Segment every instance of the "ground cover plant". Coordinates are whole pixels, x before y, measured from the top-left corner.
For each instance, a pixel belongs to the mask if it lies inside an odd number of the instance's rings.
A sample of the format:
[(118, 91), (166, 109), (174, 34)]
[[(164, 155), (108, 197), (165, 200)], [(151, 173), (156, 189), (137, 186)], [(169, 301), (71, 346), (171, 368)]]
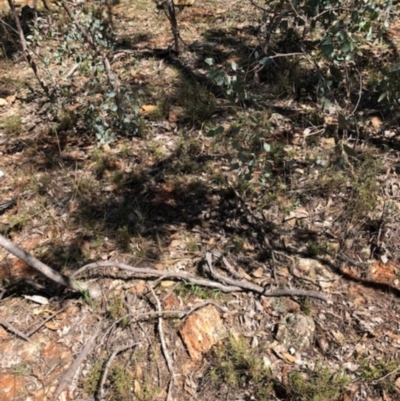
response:
[(397, 4), (387, 1), (245, 1), (137, 0), (34, 3), (10, 0), (0, 2), (0, 350), (0, 399), (185, 400), (189, 399), (266, 400), (395, 400), (400, 397), (399, 348), (399, 217), (398, 46), (400, 39)]

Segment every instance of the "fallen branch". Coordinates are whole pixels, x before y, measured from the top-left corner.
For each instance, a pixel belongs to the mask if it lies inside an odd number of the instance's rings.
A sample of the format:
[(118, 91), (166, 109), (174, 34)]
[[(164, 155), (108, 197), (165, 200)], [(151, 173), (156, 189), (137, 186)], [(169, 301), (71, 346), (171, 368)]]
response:
[(43, 321), (41, 322), (28, 332), (26, 335), (28, 338), (32, 336), (34, 334), (49, 321), (56, 317), (59, 314), (66, 310), (66, 307), (63, 308), (52, 314)]
[(115, 267), (119, 269), (132, 272), (136, 278), (143, 278), (158, 277), (162, 279), (173, 279), (219, 290), (225, 293), (249, 291), (254, 292), (267, 297), (294, 296), (303, 296), (316, 298), (330, 303), (328, 296), (319, 292), (293, 289), (287, 289), (267, 291), (266, 288), (250, 282), (246, 280), (235, 280), (219, 275), (212, 269), (212, 273), (208, 268), (206, 263), (204, 266), (216, 280), (221, 281), (219, 282), (199, 278), (184, 272), (162, 271), (147, 267), (143, 268), (135, 267), (123, 263), (113, 262), (95, 262), (84, 266), (72, 274), (72, 278), (89, 269), (96, 268)]
[[(90, 291), (87, 286), (76, 281), (54, 270), (47, 265), (37, 259), (15, 244), (0, 234), (0, 246), (7, 250), (7, 251), (23, 261), (46, 277), (52, 281), (63, 286), (79, 292)], [(95, 294), (90, 294), (91, 296), (95, 296)]]
[(26, 341), (30, 342), (29, 338), (23, 333), (17, 329), (12, 325), (4, 319), (0, 317), (0, 325), (1, 325), (14, 334), (15, 334), (20, 337)]
[(103, 336), (100, 341), (100, 344), (102, 344), (107, 336), (115, 326), (125, 319), (129, 318), (132, 320), (129, 322), (139, 322), (153, 318), (157, 317), (158, 318), (164, 316), (170, 316), (171, 318), (175, 318), (182, 319), (186, 318), (197, 310), (206, 306), (210, 304), (213, 305), (221, 311), (221, 312), (231, 314), (231, 311), (227, 308), (220, 305), (214, 301), (209, 300), (197, 305), (188, 311), (176, 310), (170, 310), (152, 311), (138, 314), (136, 313), (129, 313), (114, 321), (111, 325), (105, 332)]
[[(164, 335), (163, 324), (163, 320), (161, 315), (159, 315), (158, 320), (158, 330), (160, 338), (161, 346), (162, 351), (167, 365), (168, 370), (171, 376), (168, 387), (167, 401), (171, 399), (172, 390), (173, 386), (176, 382), (175, 371), (174, 373), (173, 365), (165, 340)], [(155, 299), (157, 307), (157, 310), (160, 314), (162, 311), (161, 304), (151, 284), (149, 284), (150, 292), (151, 290), (152, 295)]]
[[(328, 296), (319, 292), (313, 291), (293, 289), (287, 289), (267, 291), (264, 287), (244, 279), (239, 280), (219, 275), (213, 268), (212, 263), (212, 252), (206, 252), (206, 262), (204, 265), (205, 270), (207, 271), (217, 280), (231, 286), (234, 285), (239, 286), (244, 289), (266, 296), (270, 297), (277, 296), (305, 296), (317, 298), (322, 300), (328, 303), (329, 299)], [(227, 269), (232, 269), (232, 268), (226, 258), (222, 257), (222, 261), (227, 265)], [(217, 254), (218, 258), (220, 255), (218, 252)]]
[(104, 369), (101, 379), (97, 398), (99, 401), (103, 400), (105, 395), (104, 392), (104, 386), (106, 382), (108, 376), (108, 372), (111, 365), (116, 356), (120, 353), (130, 348), (132, 348), (139, 345), (141, 343), (134, 343), (132, 344), (126, 345), (120, 347), (112, 353), (105, 366)]
[(87, 270), (94, 268), (116, 267), (118, 269), (132, 272), (135, 276), (135, 278), (143, 278), (158, 277), (162, 279), (175, 279), (180, 281), (189, 282), (200, 286), (212, 288), (228, 293), (231, 292), (239, 292), (244, 290), (237, 286), (227, 286), (210, 280), (198, 278), (189, 274), (183, 272), (161, 271), (148, 267), (144, 268), (134, 267), (123, 263), (113, 262), (94, 262), (84, 266), (72, 274), (71, 277), (75, 277)]
[(97, 327), (95, 332), (84, 347), (79, 355), (67, 370), (60, 380), (58, 385), (52, 397), (52, 401), (57, 401), (59, 397), (66, 387), (70, 384), (74, 377), (79, 367), (89, 354), (93, 348), (95, 344), (97, 337), (100, 332), (101, 324), (99, 323)]

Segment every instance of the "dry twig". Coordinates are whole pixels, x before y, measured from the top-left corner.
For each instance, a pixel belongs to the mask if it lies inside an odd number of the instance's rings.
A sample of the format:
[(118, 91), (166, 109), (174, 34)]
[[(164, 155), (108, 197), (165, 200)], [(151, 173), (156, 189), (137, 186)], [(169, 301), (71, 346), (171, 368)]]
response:
[(27, 333), (27, 337), (31, 337), (34, 334), (49, 321), (53, 319), (54, 317), (63, 312), (66, 308), (65, 306), (64, 308), (63, 308), (52, 314), (43, 321), (41, 322), (32, 329)]
[(239, 292), (243, 290), (241, 287), (235, 286), (228, 286), (209, 280), (196, 277), (184, 272), (162, 271), (148, 267), (134, 267), (123, 263), (113, 262), (94, 262), (84, 266), (72, 274), (72, 278), (77, 276), (86, 270), (94, 268), (116, 267), (116, 268), (132, 272), (135, 276), (135, 278), (143, 278), (158, 277), (162, 279), (175, 279), (180, 281), (189, 282), (201, 286), (217, 289), (223, 292), (229, 293), (230, 292)]
[(7, 250), (9, 252), (25, 262), (30, 266), (39, 272), (52, 281), (56, 283), (76, 291), (80, 292), (84, 291), (88, 291), (88, 287), (83, 284), (81, 284), (74, 280), (72, 280), (68, 277), (54, 270), (47, 265), (40, 261), (12, 242), (2, 235), (0, 233), (0, 246)]
[[(163, 323), (162, 317), (163, 316), (159, 315), (158, 320), (158, 328), (162, 350), (167, 364), (168, 369), (171, 375), (171, 380), (175, 381), (175, 374), (173, 369), (173, 365), (167, 348), (164, 336)], [(162, 311), (161, 305), (159, 300), (151, 284), (149, 284), (149, 287), (152, 294), (156, 302), (158, 312), (161, 313)]]
[(0, 317), (0, 325), (1, 325), (11, 332), (15, 334), (25, 340), (29, 342), (30, 342), (29, 338), (28, 337), (30, 336), (27, 336), (23, 333), (17, 329), (12, 325), (4, 319)]
[[(121, 121), (124, 119), (123, 99), (120, 88), (120, 83), (118, 78), (116, 74), (111, 71), (110, 63), (107, 57), (103, 55), (100, 55), (108, 80), (109, 84), (112, 88), (115, 93), (115, 102), (117, 109), (117, 113)], [(61, 4), (67, 13), (69, 17), (81, 33), (85, 41), (93, 50), (98, 52), (99, 50), (93, 40), (90, 36), (89, 32), (83, 27), (74, 15), (65, 0), (61, 0)]]
[(41, 87), (49, 98), (54, 101), (56, 97), (56, 91), (51, 89), (44, 80), (40, 77), (38, 69), (34, 59), (29, 51), (25, 36), (21, 24), (20, 19), (16, 10), (13, 0), (7, 0), (12, 13), (17, 29), (20, 40), (21, 45), (23, 52), (25, 58), (32, 70)]
[(135, 267), (121, 263), (115, 262), (96, 262), (84, 266), (75, 272), (72, 277), (76, 276), (84, 271), (92, 268), (111, 267), (116, 267), (122, 270), (126, 270), (132, 272), (136, 278), (140, 278), (159, 277), (163, 279), (175, 279), (206, 287), (217, 289), (225, 293), (234, 292), (251, 291), (267, 297), (292, 296), (305, 296), (320, 299), (329, 303), (329, 297), (319, 292), (302, 290), (289, 289), (268, 291), (263, 287), (245, 280), (236, 280), (221, 276), (215, 272), (211, 265), (211, 270), (207, 267), (208, 263), (204, 264), (205, 270), (209, 272), (219, 282), (198, 278), (185, 272), (162, 271), (147, 267), (143, 268)]
[(79, 367), (89, 354), (93, 348), (95, 344), (97, 337), (100, 333), (101, 323), (99, 323), (92, 337), (88, 341), (86, 345), (83, 348), (81, 352), (64, 374), (60, 380), (58, 385), (52, 397), (52, 401), (57, 401), (59, 397), (66, 387), (70, 384), (74, 377)]
[[(261, 295), (270, 297), (277, 296), (304, 296), (316, 298), (320, 299), (326, 302), (329, 300), (327, 296), (319, 292), (313, 291), (302, 290), (294, 289), (287, 289), (267, 291), (264, 287), (244, 279), (238, 280), (227, 277), (222, 276), (216, 272), (213, 268), (212, 263), (212, 252), (206, 252), (206, 262), (203, 267), (211, 274), (211, 276), (220, 282), (230, 286), (239, 286), (243, 289), (258, 293)], [(224, 262), (225, 258), (224, 257), (222, 260)]]
[(114, 359), (119, 353), (123, 352), (128, 349), (139, 345), (141, 343), (132, 343), (134, 344), (125, 345), (120, 347), (112, 353), (106, 364), (101, 378), (97, 399), (100, 401), (104, 398), (104, 386), (108, 376), (108, 372), (111, 365)]

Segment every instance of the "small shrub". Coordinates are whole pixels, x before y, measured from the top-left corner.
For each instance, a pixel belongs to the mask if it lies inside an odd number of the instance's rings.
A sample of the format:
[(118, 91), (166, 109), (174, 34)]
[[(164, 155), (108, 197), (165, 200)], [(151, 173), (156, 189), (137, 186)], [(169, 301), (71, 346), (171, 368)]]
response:
[(10, 136), (13, 135), (17, 135), (22, 133), (22, 121), (20, 116), (18, 115), (14, 115), (16, 116), (11, 116), (1, 121), (0, 122), (0, 130), (3, 130), (5, 134)]
[[(136, 135), (139, 131), (139, 107), (137, 98), (131, 95), (131, 91), (112, 70), (107, 57), (113, 50), (114, 40), (109, 22), (105, 20), (101, 9), (82, 3), (81, 5), (65, 11), (60, 7), (57, 13), (52, 14), (52, 24), (44, 18), (38, 19), (27, 38), (28, 46), (33, 49), (34, 54), (39, 47), (42, 58), (37, 62), (40, 75), (47, 78), (47, 83), (44, 78), (39, 80), (50, 101), (50, 109), (58, 119), (60, 129), (70, 129), (73, 125), (75, 129), (94, 134), (99, 143), (105, 143), (113, 141), (117, 136)], [(70, 79), (64, 79), (72, 65), (76, 65), (76, 69)], [(67, 112), (63, 110), (74, 110), (79, 106), (79, 113), (73, 112)], [(79, 81), (79, 85), (71, 85), (71, 82)]]
[(314, 371), (300, 372), (293, 372), (288, 375), (288, 383), (287, 390), (290, 395), (287, 399), (299, 401), (335, 401), (340, 400), (346, 386), (350, 381), (348, 377), (340, 373), (332, 373), (329, 369), (318, 366)]
[(208, 376), (214, 385), (220, 388), (227, 387), (231, 391), (251, 388), (252, 393), (257, 400), (262, 401), (266, 401), (270, 400), (273, 384), (269, 370), (265, 365), (263, 360), (260, 356), (259, 351), (251, 348), (243, 337), (235, 338), (231, 336), (224, 345), (218, 345), (213, 348), (212, 355), (211, 367), (208, 372)]

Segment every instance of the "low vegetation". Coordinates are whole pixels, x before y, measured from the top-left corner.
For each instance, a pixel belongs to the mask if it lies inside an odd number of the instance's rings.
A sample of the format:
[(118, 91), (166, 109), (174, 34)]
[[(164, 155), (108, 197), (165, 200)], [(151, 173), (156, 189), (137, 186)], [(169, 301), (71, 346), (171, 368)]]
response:
[[(84, 278), (101, 287), (101, 298), (92, 300), (88, 292), (65, 298), (80, 310), (64, 317), (67, 327), (76, 327), (75, 315), (98, 316), (107, 328), (74, 387), (87, 398), (105, 393), (104, 400), (153, 400), (170, 398), (235, 399), (306, 401), (341, 401), (370, 394), (372, 399), (395, 400), (399, 393), (395, 355), (398, 313), (392, 301), (398, 290), (399, 150), (398, 140), (399, 72), (396, 63), (399, 42), (398, 5), (391, 2), (335, 0), (328, 2), (206, 0), (198, 4), (191, 1), (161, 2), (149, 0), (91, 1), (75, 4), (62, 1), (40, 4), (37, 11), (18, 2), (15, 10), (5, 9), (0, 21), (0, 113), (1, 197), (15, 199), (13, 208), (0, 209), (0, 232), (41, 260), (69, 276), (82, 265), (98, 261), (127, 263), (137, 267), (196, 274), (206, 280), (214, 280), (213, 273), (202, 268), (206, 251), (218, 251), (228, 256), (233, 266), (214, 261), (224, 280), (247, 280), (266, 289), (294, 289), (325, 292), (335, 299), (329, 305), (303, 296), (279, 297), (279, 307), (251, 291), (229, 293), (184, 281), (177, 283), (159, 278), (150, 290), (145, 272), (134, 278), (111, 267), (88, 270)], [(214, 305), (231, 335), (204, 352), (200, 362), (190, 358), (181, 330), (186, 318), (180, 312), (208, 302)], [(27, 289), (62, 304), (59, 291), (35, 279), (21, 280), (18, 264), (0, 255), (6, 267), (0, 269), (1, 293), (0, 312), (30, 310), (24, 303)], [(286, 313), (300, 313), (316, 321), (318, 334), (304, 353), (278, 349), (273, 329)], [(18, 381), (36, 370), (20, 363), (9, 371)], [(60, 327), (44, 326), (49, 338), (66, 334)], [(59, 309), (54, 305), (31, 313), (40, 315)], [(31, 331), (33, 318), (18, 318)], [(321, 330), (327, 339), (328, 351), (319, 342)], [(120, 351), (129, 337), (136, 345)], [(381, 266), (381, 281), (370, 279)], [(150, 314), (138, 323), (134, 316)], [(172, 369), (165, 348), (171, 352)], [(321, 263), (315, 269), (310, 261)], [(373, 315), (378, 308), (383, 316)]]

